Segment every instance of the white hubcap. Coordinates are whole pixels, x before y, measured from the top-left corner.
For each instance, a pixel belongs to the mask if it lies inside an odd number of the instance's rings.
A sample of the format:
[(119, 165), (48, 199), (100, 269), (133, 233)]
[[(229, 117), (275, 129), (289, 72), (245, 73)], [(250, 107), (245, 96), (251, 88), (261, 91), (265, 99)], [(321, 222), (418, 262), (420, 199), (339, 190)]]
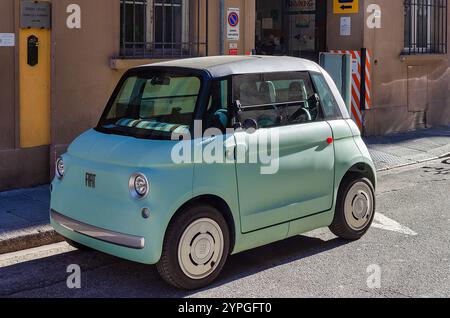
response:
[(189, 278), (198, 280), (208, 277), (217, 267), (223, 255), (224, 241), (222, 230), (218, 224), (211, 219), (205, 218), (196, 221), (189, 225), (182, 235), (178, 248), (178, 258), (181, 269)]
[(354, 230), (359, 231), (365, 228), (369, 224), (372, 217), (374, 211), (373, 202), (373, 196), (372, 192), (370, 188), (365, 182), (359, 182), (354, 184), (347, 194), (344, 204), (344, 211), (347, 224)]

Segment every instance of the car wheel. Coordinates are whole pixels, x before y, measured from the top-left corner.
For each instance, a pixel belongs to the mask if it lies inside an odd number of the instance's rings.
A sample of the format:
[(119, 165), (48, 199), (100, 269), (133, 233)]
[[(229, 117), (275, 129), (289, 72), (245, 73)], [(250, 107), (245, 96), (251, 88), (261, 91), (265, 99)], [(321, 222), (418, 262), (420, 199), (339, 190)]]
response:
[(373, 184), (370, 180), (357, 174), (351, 174), (343, 180), (338, 194), (334, 219), (330, 229), (337, 237), (349, 240), (358, 240), (368, 231), (373, 221), (375, 214), (375, 193)]
[(198, 289), (206, 286), (212, 283), (218, 276), (222, 270), (228, 256), (230, 243), (229, 231), (228, 226), (222, 214), (216, 208), (206, 205), (196, 205), (186, 209), (176, 216), (169, 226), (164, 240), (162, 256), (157, 266), (157, 270), (163, 279), (170, 284), (178, 288), (189, 290)]
[(66, 238), (65, 237), (65, 241), (71, 246), (79, 250), (84, 251), (92, 251), (92, 249), (86, 246), (76, 242)]

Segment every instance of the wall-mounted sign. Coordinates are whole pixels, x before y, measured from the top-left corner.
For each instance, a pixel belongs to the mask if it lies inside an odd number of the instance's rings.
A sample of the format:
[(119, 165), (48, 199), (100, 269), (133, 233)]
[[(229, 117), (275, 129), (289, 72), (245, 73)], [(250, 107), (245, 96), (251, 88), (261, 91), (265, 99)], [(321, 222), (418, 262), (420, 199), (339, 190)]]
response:
[(352, 59), (352, 74), (358, 74), (359, 72), (359, 65), (358, 60), (354, 59)]
[(228, 8), (227, 21), (227, 39), (230, 41), (238, 41), (240, 38), (240, 9), (238, 8)]
[(315, 11), (316, 9), (316, 0), (286, 0), (286, 2), (287, 10), (291, 12), (306, 11)]
[(20, 10), (21, 14), (20, 17), (20, 28), (39, 28), (50, 29), (51, 25), (51, 6), (50, 2), (44, 1), (21, 1)]
[(333, 10), (334, 14), (354, 14), (359, 12), (359, 0), (333, 0)]
[(238, 44), (234, 42), (230, 42), (232, 43), (229, 43), (229, 55), (238, 55)]
[(14, 47), (15, 45), (15, 34), (13, 33), (0, 33), (0, 47)]
[(341, 17), (340, 20), (340, 36), (351, 36), (351, 17)]

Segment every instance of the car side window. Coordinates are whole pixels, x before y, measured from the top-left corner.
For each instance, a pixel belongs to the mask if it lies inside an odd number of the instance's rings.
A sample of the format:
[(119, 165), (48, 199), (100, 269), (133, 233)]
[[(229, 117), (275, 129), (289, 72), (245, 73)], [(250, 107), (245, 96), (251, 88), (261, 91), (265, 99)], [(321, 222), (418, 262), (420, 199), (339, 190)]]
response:
[(228, 112), (228, 89), (229, 87), (227, 78), (223, 80), (216, 80), (212, 81), (211, 86), (210, 93), (208, 101), (208, 105), (203, 118), (203, 125), (205, 129), (212, 128), (217, 128), (224, 132), (230, 125), (230, 120)]
[(266, 128), (307, 123), (322, 120), (322, 115), (311, 78), (308, 72), (285, 72), (281, 73), (275, 73), (244, 75), (235, 76), (233, 80), (233, 101), (239, 100), (242, 106), (241, 121), (242, 122), (248, 119), (255, 120), (259, 128)]
[(342, 119), (342, 114), (339, 108), (339, 106), (328, 84), (322, 74), (312, 73), (311, 76), (313, 80), (320, 98), (321, 105), (322, 105), (324, 113), (326, 119), (330, 120), (337, 119)]

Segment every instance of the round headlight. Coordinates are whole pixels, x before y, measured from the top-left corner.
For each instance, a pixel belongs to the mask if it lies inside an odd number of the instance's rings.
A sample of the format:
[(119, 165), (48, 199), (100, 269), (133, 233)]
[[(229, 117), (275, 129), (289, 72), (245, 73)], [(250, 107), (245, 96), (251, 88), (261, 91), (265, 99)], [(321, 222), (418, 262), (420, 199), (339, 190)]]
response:
[(137, 174), (132, 175), (130, 179), (129, 185), (131, 193), (135, 198), (140, 199), (141, 199), (147, 196), (149, 192), (149, 183), (147, 179), (144, 175), (140, 173), (135, 173)]
[(58, 158), (56, 162), (56, 173), (58, 178), (61, 179), (64, 177), (64, 162), (62, 158)]

